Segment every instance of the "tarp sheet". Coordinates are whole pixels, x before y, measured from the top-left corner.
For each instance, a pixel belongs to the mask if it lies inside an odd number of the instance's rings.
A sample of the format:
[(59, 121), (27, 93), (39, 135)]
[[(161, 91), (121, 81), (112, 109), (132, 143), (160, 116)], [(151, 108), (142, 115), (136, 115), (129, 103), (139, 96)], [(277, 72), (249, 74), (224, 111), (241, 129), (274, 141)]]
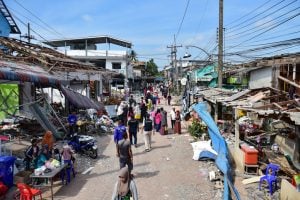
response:
[(82, 95), (81, 94), (74, 91), (70, 89), (63, 86), (61, 86), (61, 90), (64, 95), (71, 103), (72, 104), (77, 108), (86, 109), (90, 109), (103, 110), (105, 109), (103, 104), (98, 102), (95, 102), (87, 97)]
[(7, 68), (2, 68), (1, 70), (2, 65), (1, 64), (3, 63), (0, 63), (0, 79), (6, 80), (17, 81), (26, 82), (30, 82), (38, 84), (44, 86), (48, 86), (57, 87), (61, 84), (59, 80), (53, 77), (52, 76), (39, 74), (27, 71), (14, 71)]
[(237, 191), (234, 187), (232, 181), (231, 169), (229, 163), (229, 156), (228, 152), (227, 145), (224, 139), (221, 135), (218, 128), (210, 114), (207, 112), (207, 108), (205, 103), (200, 103), (193, 105), (192, 109), (193, 108), (196, 111), (199, 116), (206, 124), (208, 128), (208, 132), (212, 142), (212, 146), (213, 148), (218, 154), (215, 160), (215, 162), (217, 166), (224, 175), (224, 196), (223, 194), (224, 200), (232, 199), (230, 197), (229, 185), (231, 189), (232, 188), (234, 194), (232, 195), (235, 195), (236, 199), (240, 199), (239, 195)]

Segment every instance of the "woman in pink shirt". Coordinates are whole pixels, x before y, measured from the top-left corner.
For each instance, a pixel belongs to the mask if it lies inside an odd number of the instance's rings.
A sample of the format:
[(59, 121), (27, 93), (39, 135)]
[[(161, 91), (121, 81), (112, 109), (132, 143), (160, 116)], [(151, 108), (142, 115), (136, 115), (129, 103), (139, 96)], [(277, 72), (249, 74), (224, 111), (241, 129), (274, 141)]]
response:
[(162, 116), (160, 112), (160, 109), (157, 109), (157, 112), (155, 114), (154, 120), (156, 132), (159, 132), (161, 127), (161, 124)]

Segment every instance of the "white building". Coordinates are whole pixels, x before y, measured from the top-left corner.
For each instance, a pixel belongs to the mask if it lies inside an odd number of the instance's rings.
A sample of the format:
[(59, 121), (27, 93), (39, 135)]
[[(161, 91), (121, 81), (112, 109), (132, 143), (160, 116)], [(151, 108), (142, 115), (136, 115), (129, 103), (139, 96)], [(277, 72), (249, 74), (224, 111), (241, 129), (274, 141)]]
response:
[[(55, 40), (51, 40), (44, 43), (55, 48), (66, 55), (78, 60), (85, 62), (89, 62), (95, 64), (96, 67), (104, 69), (111, 70), (124, 75), (125, 79), (115, 78), (112, 80), (105, 80), (105, 77), (102, 77), (103, 81), (107, 81), (114, 86), (118, 85), (118, 86), (122, 85), (126, 86), (128, 82), (128, 78), (131, 78), (133, 73), (132, 67), (130, 65), (129, 55), (131, 51), (132, 43), (124, 40), (118, 39), (108, 36), (96, 36), (94, 37), (78, 38)], [(110, 49), (113, 47), (115, 50)]]

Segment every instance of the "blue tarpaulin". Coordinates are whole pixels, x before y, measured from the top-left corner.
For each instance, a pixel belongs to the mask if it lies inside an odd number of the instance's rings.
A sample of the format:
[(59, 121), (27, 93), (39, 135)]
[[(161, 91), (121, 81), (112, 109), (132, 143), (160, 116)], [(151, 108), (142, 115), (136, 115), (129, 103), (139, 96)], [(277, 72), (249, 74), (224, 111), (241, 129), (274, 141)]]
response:
[(214, 150), (218, 153), (217, 157), (215, 158), (215, 162), (220, 171), (224, 174), (224, 200), (226, 200), (230, 199), (229, 185), (233, 190), (234, 196), (235, 194), (236, 199), (240, 199), (239, 195), (237, 191), (234, 187), (232, 181), (231, 169), (229, 163), (229, 156), (228, 152), (227, 145), (224, 139), (221, 135), (218, 128), (210, 114), (207, 112), (207, 108), (205, 103), (200, 103), (193, 105), (192, 109), (193, 108), (196, 111), (199, 116), (206, 124), (208, 128), (208, 132), (212, 142), (212, 146)]

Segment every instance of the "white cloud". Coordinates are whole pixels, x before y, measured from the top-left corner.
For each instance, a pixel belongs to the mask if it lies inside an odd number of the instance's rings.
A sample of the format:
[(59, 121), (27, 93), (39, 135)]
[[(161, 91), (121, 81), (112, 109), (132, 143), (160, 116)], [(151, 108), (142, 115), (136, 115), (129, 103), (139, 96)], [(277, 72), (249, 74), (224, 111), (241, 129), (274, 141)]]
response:
[(93, 20), (92, 16), (88, 14), (84, 14), (83, 16), (82, 14), (82, 19), (87, 22), (89, 22), (93, 21)]

